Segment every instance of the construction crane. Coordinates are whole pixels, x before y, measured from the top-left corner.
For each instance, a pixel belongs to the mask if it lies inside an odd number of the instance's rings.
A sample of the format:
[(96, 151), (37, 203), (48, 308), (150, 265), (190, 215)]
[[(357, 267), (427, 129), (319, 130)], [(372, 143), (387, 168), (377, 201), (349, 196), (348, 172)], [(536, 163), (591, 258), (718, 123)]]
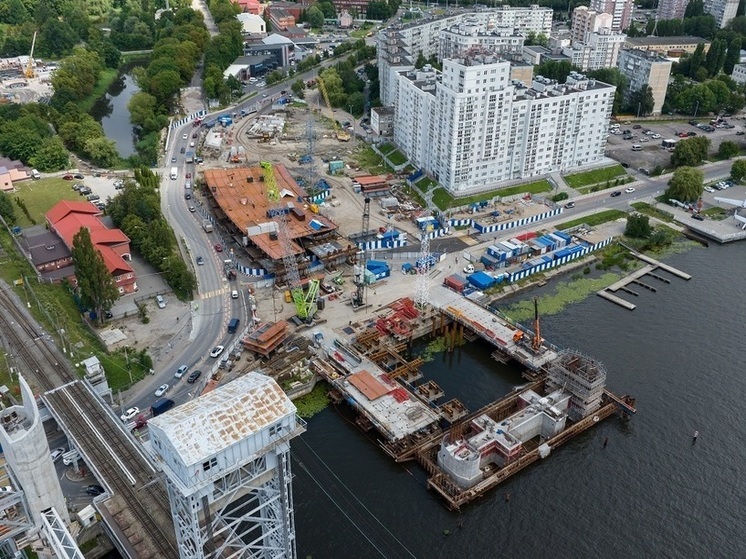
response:
[[(425, 225), (421, 235), (420, 253), (416, 263), (417, 278), (415, 292), (415, 303), (418, 308), (424, 309), (429, 302), (429, 272), (434, 263), (434, 259), (430, 251), (430, 239), (427, 225)], [(431, 186), (423, 196), (426, 209), (428, 214), (432, 213), (432, 198), (434, 193)]]
[(35, 46), (35, 41), (37, 36), (37, 32), (35, 30), (32, 41), (31, 49), (28, 62), (24, 71), (25, 77), (28, 78), (32, 78), (36, 75), (34, 67), (35, 65), (33, 57)]
[(310, 280), (308, 284), (308, 290), (304, 293), (291, 240), (288, 232), (287, 219), (289, 207), (282, 207), (282, 196), (277, 186), (273, 166), (271, 162), (261, 162), (267, 194), (266, 195), (270, 205), (268, 216), (276, 219), (278, 239), (281, 245), (282, 257), (286, 273), (286, 281), (299, 318), (306, 321), (311, 321), (317, 310), (316, 298), (318, 294), (319, 286), (319, 280)]
[(534, 321), (534, 335), (531, 342), (531, 346), (534, 351), (538, 353), (541, 349), (542, 344), (543, 340), (541, 337), (540, 324), (540, 319), (538, 309), (538, 298), (534, 297), (535, 316)]
[[(355, 279), (356, 291), (353, 295), (353, 306), (358, 307), (363, 305), (365, 300), (365, 273), (366, 265), (365, 250), (363, 249), (358, 264), (358, 273), (355, 274)], [(364, 206), (362, 220), (362, 234), (361, 238), (363, 243), (367, 242), (367, 237), (370, 226), (370, 198), (366, 196), (364, 200)]]
[(330, 102), (326, 88), (324, 83), (320, 75), (318, 78), (318, 85), (327, 106), (332, 113), (332, 120), (335, 132), (336, 138), (340, 141), (349, 141), (351, 137), (350, 134), (340, 128), (334, 116), (333, 112), (333, 108)]

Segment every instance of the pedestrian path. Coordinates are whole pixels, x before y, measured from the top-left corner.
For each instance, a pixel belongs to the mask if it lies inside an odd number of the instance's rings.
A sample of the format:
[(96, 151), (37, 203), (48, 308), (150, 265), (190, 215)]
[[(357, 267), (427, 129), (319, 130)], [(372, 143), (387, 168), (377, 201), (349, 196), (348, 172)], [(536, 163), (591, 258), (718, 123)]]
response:
[(200, 110), (185, 117), (181, 119), (172, 122), (170, 126), (172, 128), (178, 128), (189, 122), (190, 122), (198, 118), (204, 117), (208, 112), (205, 110)]

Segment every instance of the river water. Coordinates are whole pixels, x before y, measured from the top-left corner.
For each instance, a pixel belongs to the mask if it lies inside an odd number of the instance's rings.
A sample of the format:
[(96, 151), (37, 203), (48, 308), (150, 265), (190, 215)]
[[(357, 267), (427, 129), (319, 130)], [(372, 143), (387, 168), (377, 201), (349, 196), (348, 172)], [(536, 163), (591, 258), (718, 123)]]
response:
[[(613, 417), (564, 445), (543, 462), (533, 465), (458, 513), (448, 511), (425, 486), (426, 474), (414, 463), (396, 464), (342, 414), (329, 408), (309, 421), (308, 432), (292, 442), (298, 558), (539, 558), (546, 557), (571, 558), (745, 558), (746, 482), (740, 477), (746, 463), (746, 420), (742, 411), (746, 380), (739, 347), (743, 344), (746, 309), (746, 263), (742, 244), (700, 247), (666, 258), (666, 262), (694, 276), (689, 282), (673, 277), (669, 286), (651, 278), (643, 280), (659, 289), (655, 294), (639, 287), (633, 312), (594, 296), (542, 321), (542, 335), (552, 343), (589, 353), (607, 365), (609, 387), (618, 394), (634, 394), (638, 413), (627, 424)], [(423, 372), (445, 389), (447, 398), (459, 397), (471, 411), (522, 383), (518, 366), (497, 364), (489, 358), (490, 348), (478, 342), (427, 364)], [(700, 431), (697, 443), (692, 444), (693, 431)]]
[(137, 141), (130, 119), (130, 114), (127, 106), (132, 96), (140, 91), (131, 74), (132, 69), (141, 64), (127, 64), (122, 67), (120, 74), (107, 90), (106, 94), (96, 101), (91, 110), (91, 114), (103, 127), (106, 137), (115, 142), (120, 156), (126, 158), (136, 153), (135, 145)]

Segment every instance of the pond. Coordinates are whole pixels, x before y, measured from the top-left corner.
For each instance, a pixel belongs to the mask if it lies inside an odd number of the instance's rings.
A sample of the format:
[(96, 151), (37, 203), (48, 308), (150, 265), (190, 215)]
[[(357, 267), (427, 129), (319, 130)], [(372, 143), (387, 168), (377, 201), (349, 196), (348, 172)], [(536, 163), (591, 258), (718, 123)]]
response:
[(116, 143), (120, 156), (126, 158), (136, 153), (135, 145), (137, 141), (133, 126), (130, 122), (130, 114), (127, 106), (132, 96), (140, 90), (132, 75), (132, 69), (143, 65), (142, 60), (135, 63), (123, 65), (117, 78), (110, 86), (107, 91), (92, 107), (91, 114), (103, 127), (105, 135)]

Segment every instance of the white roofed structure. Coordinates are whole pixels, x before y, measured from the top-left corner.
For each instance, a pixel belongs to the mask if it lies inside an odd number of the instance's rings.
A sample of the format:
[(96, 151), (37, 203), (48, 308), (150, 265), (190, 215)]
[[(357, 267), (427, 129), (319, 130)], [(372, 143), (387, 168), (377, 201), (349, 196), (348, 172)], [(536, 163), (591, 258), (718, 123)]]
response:
[(289, 452), (289, 440), (305, 431), (305, 425), (296, 415), (296, 408), (274, 379), (252, 372), (156, 417), (149, 422), (153, 455), (166, 475), (173, 519), (182, 558), (218, 557), (226, 553), (232, 557), (263, 557), (292, 558), (296, 557)]

